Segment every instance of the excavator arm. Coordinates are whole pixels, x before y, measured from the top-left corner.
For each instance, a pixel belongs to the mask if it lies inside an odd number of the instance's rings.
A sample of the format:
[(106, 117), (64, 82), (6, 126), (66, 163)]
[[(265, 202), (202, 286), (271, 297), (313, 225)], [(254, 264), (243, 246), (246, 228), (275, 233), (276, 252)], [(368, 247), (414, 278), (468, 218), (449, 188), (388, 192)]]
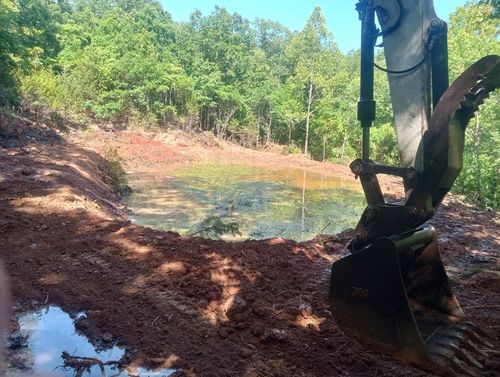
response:
[[(426, 370), (445, 375), (476, 375), (485, 354), (481, 348), (491, 346), (479, 329), (466, 320), (449, 282), (441, 259), (435, 229), (427, 224), (451, 188), (462, 167), (465, 132), (468, 122), (488, 94), (500, 86), (500, 56), (487, 56), (472, 65), (448, 87), (446, 23), (436, 17), (431, 0), (360, 0), (356, 6), (362, 23), (360, 100), (358, 104), (358, 118), (363, 129), (362, 156), (351, 163), (351, 169), (360, 179), (368, 204), (355, 230), (349, 248), (353, 254), (333, 264), (330, 291), (331, 308), (337, 322), (344, 332), (379, 351)], [(375, 103), (373, 99), (374, 47), (382, 36), (387, 68), (379, 67), (387, 72), (400, 154), (400, 167), (380, 165), (370, 159), (370, 128), (375, 118)], [(378, 182), (377, 174), (387, 174), (402, 177), (406, 194), (405, 202), (396, 204), (386, 203)]]

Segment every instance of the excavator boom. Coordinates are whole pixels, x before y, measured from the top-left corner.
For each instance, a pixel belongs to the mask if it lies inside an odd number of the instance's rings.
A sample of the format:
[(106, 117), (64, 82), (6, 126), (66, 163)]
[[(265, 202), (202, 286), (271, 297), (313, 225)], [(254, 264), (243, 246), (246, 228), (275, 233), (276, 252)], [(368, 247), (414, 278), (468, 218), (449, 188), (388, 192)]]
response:
[[(331, 310), (343, 331), (378, 351), (437, 374), (476, 376), (486, 354), (482, 349), (492, 347), (481, 330), (467, 321), (450, 285), (441, 258), (435, 229), (427, 225), (461, 171), (466, 126), (474, 113), (489, 94), (500, 86), (500, 56), (487, 56), (472, 65), (448, 87), (446, 23), (436, 17), (431, 0), (360, 0), (356, 6), (362, 23), (360, 100), (358, 104), (358, 118), (363, 129), (362, 156), (351, 163), (351, 169), (360, 179), (368, 204), (355, 230), (349, 246), (352, 254), (334, 263), (332, 267), (330, 294)], [(369, 131), (375, 116), (375, 104), (373, 96), (374, 49), (378, 37), (383, 37), (386, 66), (388, 76), (401, 161), (398, 167), (377, 164), (369, 157)], [(378, 173), (402, 177), (406, 194), (404, 203), (386, 203), (377, 179)], [(380, 29), (374, 25), (377, 17)]]

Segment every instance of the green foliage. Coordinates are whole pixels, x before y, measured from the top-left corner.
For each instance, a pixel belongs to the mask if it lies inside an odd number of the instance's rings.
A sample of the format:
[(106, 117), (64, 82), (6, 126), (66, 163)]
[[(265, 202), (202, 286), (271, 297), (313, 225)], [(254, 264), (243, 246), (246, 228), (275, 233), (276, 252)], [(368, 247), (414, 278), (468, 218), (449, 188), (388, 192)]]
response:
[(491, 6), (493, 9), (491, 15), (492, 18), (500, 18), (500, 0), (480, 0), (478, 3), (478, 4)]
[(222, 235), (230, 233), (232, 236), (241, 235), (241, 233), (239, 230), (239, 223), (225, 219), (219, 216), (208, 216), (197, 226), (197, 230), (189, 235), (192, 236), (199, 235), (210, 238), (218, 238)]
[(124, 195), (131, 192), (131, 188), (127, 185), (126, 173), (122, 166), (123, 160), (118, 151), (116, 147), (111, 147), (106, 150), (105, 157), (108, 163), (108, 172), (111, 183), (115, 192), (120, 195)]
[(56, 111), (61, 109), (65, 98), (60, 86), (57, 81), (57, 77), (51, 70), (41, 70), (33, 72), (32, 75), (22, 76), (20, 82), (20, 86), (22, 94), (23, 102), (32, 108), (41, 106)]
[(371, 141), (373, 142), (371, 150), (371, 155), (374, 160), (380, 163), (391, 165), (397, 165), (399, 161), (398, 146), (395, 131), (391, 124), (386, 123), (380, 126), (371, 128)]
[(334, 41), (333, 36), (327, 28), (325, 19), (320, 8), (316, 7), (307, 22), (303, 30), (294, 36), (286, 50), (286, 58), (293, 68), (292, 75), (289, 79), (294, 82), (296, 101), (303, 104), (298, 116), (301, 120), (304, 150), (305, 155), (311, 153), (314, 158), (320, 158), (322, 146), (324, 146), (324, 140), (329, 128), (333, 128), (331, 123), (332, 103), (337, 96), (336, 86), (341, 85), (336, 76), (342, 66), (341, 55)]
[(498, 128), (498, 119), (500, 119), (500, 93), (496, 92), (481, 107), (475, 118), (471, 120), (466, 133), (466, 143), (464, 157), (464, 167), (454, 187), (454, 191), (465, 196), (481, 207), (499, 210), (500, 206), (500, 196), (498, 192), (498, 187), (500, 187), (500, 154), (498, 146), (500, 143), (500, 132)]
[(55, 1), (47, 0), (0, 0), (0, 106), (18, 105), (18, 84), (17, 73), (25, 74), (38, 67), (47, 66), (53, 63), (60, 49), (57, 37), (59, 26), (59, 7)]
[(16, 81), (13, 75), (13, 71), (15, 68), (15, 63), (13, 57), (13, 53), (15, 49), (14, 45), (16, 24), (15, 23), (15, 18), (18, 11), (18, 4), (12, 0), (0, 0), (0, 107), (15, 102), (17, 98), (17, 94)]
[(302, 153), (302, 149), (293, 143), (289, 143), (291, 144), (287, 144), (283, 149), (283, 153), (286, 154), (300, 154)]
[[(498, 193), (500, 182), (499, 174), (500, 170), (500, 130), (498, 126), (500, 117), (500, 94), (497, 90), (480, 108), (475, 119), (471, 120), (467, 129), (464, 156), (464, 167), (454, 187), (454, 191), (465, 196), (480, 206), (500, 210), (500, 197)], [(457, 9), (450, 19), (450, 35), (449, 40), (450, 72), (453, 79), (470, 65), (483, 56), (493, 54), (500, 54), (498, 7), (498, 1), (480, 1)]]

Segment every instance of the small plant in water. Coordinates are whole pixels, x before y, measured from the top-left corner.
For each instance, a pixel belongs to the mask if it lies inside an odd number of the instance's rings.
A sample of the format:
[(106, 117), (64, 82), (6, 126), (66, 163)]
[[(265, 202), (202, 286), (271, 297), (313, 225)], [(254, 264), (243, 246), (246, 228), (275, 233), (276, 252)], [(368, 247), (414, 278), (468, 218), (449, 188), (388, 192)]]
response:
[(204, 219), (201, 223), (196, 226), (197, 230), (189, 235), (190, 236), (200, 235), (206, 237), (213, 237), (218, 238), (222, 235), (230, 233), (233, 236), (242, 234), (239, 230), (239, 224), (233, 221), (229, 221), (220, 216), (216, 216), (212, 215)]

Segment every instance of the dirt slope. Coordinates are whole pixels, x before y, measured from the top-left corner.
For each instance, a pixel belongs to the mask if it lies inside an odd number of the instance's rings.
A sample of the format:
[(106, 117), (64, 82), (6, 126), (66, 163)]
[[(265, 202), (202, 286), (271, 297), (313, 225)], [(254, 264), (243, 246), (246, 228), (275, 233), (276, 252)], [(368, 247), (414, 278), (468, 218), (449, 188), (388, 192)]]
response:
[[(400, 364), (365, 349), (342, 334), (335, 324), (328, 307), (329, 268), (332, 262), (343, 256), (347, 234), (301, 243), (280, 239), (234, 243), (182, 237), (176, 234), (138, 227), (128, 222), (107, 180), (107, 164), (99, 154), (90, 149), (57, 138), (26, 140), (18, 132), (14, 143), (4, 143), (0, 151), (0, 253), (10, 276), (17, 311), (54, 303), (71, 312), (85, 311), (89, 316), (77, 325), (87, 335), (102, 342), (102, 334), (109, 332), (116, 341), (129, 349), (131, 364), (143, 363), (178, 368), (178, 375), (196, 376), (426, 376), (424, 372)], [(434, 223), (442, 235), (443, 253), (452, 282), (469, 318), (499, 339), (500, 269), (498, 264), (499, 222), (496, 214), (478, 211), (452, 199), (441, 210)], [(257, 153), (230, 146), (213, 144), (179, 145), (133, 133), (98, 133), (91, 147), (98, 151), (111, 143), (119, 147), (131, 170), (166, 168), (201, 155), (221, 161), (238, 158), (258, 164), (297, 162), (296, 157)], [(348, 174), (346, 168), (300, 160), (306, 168)], [(497, 363), (491, 362), (481, 376), (496, 376)]]

